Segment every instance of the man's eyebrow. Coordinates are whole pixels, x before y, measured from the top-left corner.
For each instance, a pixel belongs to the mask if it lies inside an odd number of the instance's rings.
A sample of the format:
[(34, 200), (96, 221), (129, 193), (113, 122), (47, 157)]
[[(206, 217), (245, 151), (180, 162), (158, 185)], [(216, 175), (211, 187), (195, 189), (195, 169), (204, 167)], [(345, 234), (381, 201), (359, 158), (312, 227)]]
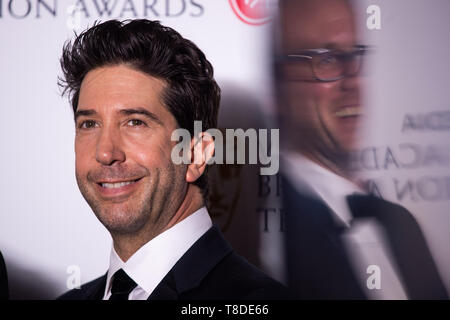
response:
[(81, 116), (92, 116), (97, 114), (98, 113), (94, 110), (90, 109), (86, 109), (84, 110), (77, 110), (75, 113), (74, 117), (75, 121)]
[(323, 48), (330, 49), (330, 50), (334, 49), (338, 49), (339, 47), (339, 45), (338, 44), (333, 42), (328, 42), (330, 43), (325, 43), (323, 46)]
[(337, 43), (331, 42), (330, 43), (326, 43), (323, 47), (323, 48), (331, 50), (341, 50), (351, 49), (357, 47), (361, 43), (356, 43), (352, 45), (344, 47)]
[(305, 46), (303, 45), (299, 47), (298, 47), (294, 50), (289, 50), (294, 54), (297, 52), (301, 52), (318, 49), (323, 49), (332, 50), (339, 49), (339, 45), (337, 43), (332, 42), (328, 42), (324, 43)]
[(163, 123), (156, 114), (153, 113), (143, 108), (134, 108), (130, 109), (122, 109), (118, 112), (125, 115), (135, 115), (133, 114), (143, 115), (153, 121), (159, 124), (159, 125), (163, 125)]

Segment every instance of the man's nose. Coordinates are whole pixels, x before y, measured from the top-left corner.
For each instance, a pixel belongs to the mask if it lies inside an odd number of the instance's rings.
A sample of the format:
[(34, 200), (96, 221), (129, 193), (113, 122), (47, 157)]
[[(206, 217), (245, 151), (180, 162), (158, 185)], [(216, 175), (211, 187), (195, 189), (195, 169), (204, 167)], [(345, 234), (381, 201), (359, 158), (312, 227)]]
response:
[(361, 77), (359, 73), (354, 73), (356, 74), (349, 74), (342, 78), (340, 82), (341, 82), (341, 86), (342, 90), (347, 91), (359, 91), (361, 88)]
[(343, 78), (342, 80), (341, 78), (342, 89), (345, 90), (360, 90), (361, 82), (361, 63), (360, 61), (348, 60), (350, 61), (346, 61), (345, 68), (345, 74)]
[(103, 165), (108, 166), (112, 165), (117, 162), (124, 162), (126, 158), (125, 153), (122, 148), (121, 138), (118, 129), (110, 128), (104, 128), (101, 133), (99, 139), (97, 143), (96, 156), (96, 160)]

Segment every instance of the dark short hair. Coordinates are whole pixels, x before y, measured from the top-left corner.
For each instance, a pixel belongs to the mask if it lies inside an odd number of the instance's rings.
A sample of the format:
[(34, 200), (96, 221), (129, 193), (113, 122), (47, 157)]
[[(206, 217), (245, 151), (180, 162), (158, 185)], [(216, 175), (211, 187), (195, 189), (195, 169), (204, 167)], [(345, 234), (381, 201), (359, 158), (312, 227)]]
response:
[[(75, 114), (77, 108), (81, 84), (84, 78), (89, 71), (103, 66), (125, 64), (135, 69), (162, 80), (167, 84), (162, 96), (163, 103), (175, 118), (179, 127), (186, 129), (193, 135), (195, 120), (202, 121), (202, 130), (216, 127), (220, 100), (220, 89), (213, 77), (213, 67), (204, 54), (193, 42), (184, 38), (174, 29), (162, 25), (157, 21), (152, 21), (144, 19), (122, 21), (112, 20), (101, 23), (95, 23), (92, 27), (77, 35), (73, 43), (69, 41), (65, 43), (60, 61), (62, 69), (63, 76), (58, 78), (58, 84), (62, 89), (63, 95), (68, 93)], [(205, 173), (194, 184), (200, 187), (205, 195), (207, 191), (207, 179)]]

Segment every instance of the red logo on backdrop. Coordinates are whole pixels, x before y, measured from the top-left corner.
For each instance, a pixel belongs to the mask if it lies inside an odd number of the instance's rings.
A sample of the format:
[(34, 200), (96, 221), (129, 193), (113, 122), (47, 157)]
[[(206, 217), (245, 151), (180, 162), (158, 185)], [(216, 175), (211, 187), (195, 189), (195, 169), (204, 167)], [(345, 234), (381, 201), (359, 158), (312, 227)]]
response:
[(271, 0), (228, 0), (234, 12), (238, 17), (242, 21), (248, 24), (253, 25), (259, 25), (267, 23), (271, 20), (270, 7), (269, 7)]

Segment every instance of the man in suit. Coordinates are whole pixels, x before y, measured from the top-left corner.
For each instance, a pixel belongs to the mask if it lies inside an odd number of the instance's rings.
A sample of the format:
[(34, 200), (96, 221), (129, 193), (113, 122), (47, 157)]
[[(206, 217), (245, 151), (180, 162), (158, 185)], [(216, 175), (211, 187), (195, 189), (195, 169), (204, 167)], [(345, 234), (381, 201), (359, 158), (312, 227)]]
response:
[(354, 147), (362, 113), (361, 98), (361, 70), (367, 47), (361, 44), (357, 33), (352, 5), (350, 0), (281, 0), (276, 33), (275, 60), (276, 89), (278, 100), (283, 148), (282, 157), (284, 207), (287, 217), (286, 248), (288, 284), (295, 297), (306, 299), (420, 299), (447, 298), (447, 294), (418, 224), (407, 210), (395, 204), (370, 196), (353, 180), (348, 166), (351, 152)]
[[(214, 151), (214, 142), (203, 133), (194, 136), (194, 120), (201, 120), (203, 130), (216, 127), (220, 90), (213, 77), (213, 68), (197, 46), (172, 29), (148, 20), (134, 20), (125, 23), (113, 20), (96, 25), (79, 35), (74, 42), (65, 45), (61, 61), (63, 76), (59, 83), (70, 95), (75, 118), (76, 133), (75, 142), (77, 184), (82, 194), (100, 221), (110, 231), (113, 241), (108, 272), (101, 277), (63, 295), (60, 299), (98, 299), (121, 300), (170, 299), (261, 299), (282, 297), (283, 287), (237, 255), (223, 238), (220, 231), (213, 226), (204, 202), (207, 191), (206, 164)], [(176, 132), (187, 133), (192, 137), (182, 149), (175, 148), (179, 141), (173, 141)], [(178, 162), (181, 150), (183, 162)]]
[(6, 266), (2, 255), (0, 251), (0, 300), (7, 300), (9, 297), (8, 282)]

